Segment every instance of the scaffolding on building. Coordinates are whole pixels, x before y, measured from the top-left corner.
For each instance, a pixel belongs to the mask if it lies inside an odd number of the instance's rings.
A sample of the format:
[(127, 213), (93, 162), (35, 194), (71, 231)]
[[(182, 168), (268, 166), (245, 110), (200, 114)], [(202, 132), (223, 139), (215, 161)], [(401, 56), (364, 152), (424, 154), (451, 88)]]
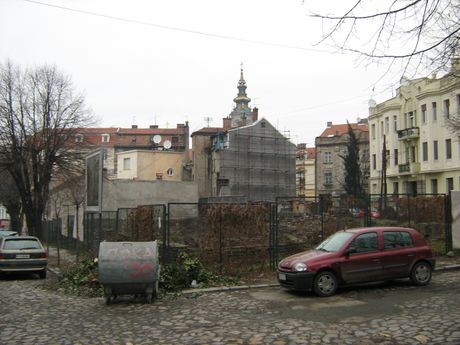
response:
[(262, 122), (255, 125), (237, 128), (228, 132), (225, 136), (216, 140), (215, 145), (217, 163), (216, 180), (216, 196), (246, 196), (249, 201), (274, 201), (279, 196), (295, 196), (296, 177), (295, 166), (296, 148), (294, 144), (290, 142), (290, 138), (282, 135), (267, 122)]

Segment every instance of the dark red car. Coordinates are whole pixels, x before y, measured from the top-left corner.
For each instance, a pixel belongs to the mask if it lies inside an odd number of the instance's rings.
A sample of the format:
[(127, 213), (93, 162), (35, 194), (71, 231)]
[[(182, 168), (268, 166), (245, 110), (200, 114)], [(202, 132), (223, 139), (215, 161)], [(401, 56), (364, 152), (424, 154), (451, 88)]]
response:
[(425, 285), (430, 282), (435, 263), (431, 248), (427, 244), (421, 234), (414, 229), (398, 227), (370, 227), (366, 228), (351, 229), (340, 231), (329, 237), (314, 249), (293, 255), (282, 260), (278, 266), (278, 281), (282, 287), (297, 290), (313, 290), (317, 295), (325, 297), (333, 295), (339, 286), (358, 283), (388, 280), (399, 278), (410, 278), (415, 285)]

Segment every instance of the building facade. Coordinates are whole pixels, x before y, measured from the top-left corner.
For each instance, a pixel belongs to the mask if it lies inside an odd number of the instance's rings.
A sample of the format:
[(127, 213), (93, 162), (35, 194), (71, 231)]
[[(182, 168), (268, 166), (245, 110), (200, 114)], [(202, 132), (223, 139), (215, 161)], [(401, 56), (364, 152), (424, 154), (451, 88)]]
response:
[(297, 145), (296, 160), (296, 195), (300, 197), (311, 197), (315, 196), (315, 148), (309, 148), (305, 146), (307, 145), (303, 143)]
[[(93, 150), (104, 149), (104, 166), (106, 178), (111, 179), (117, 179), (120, 172), (123, 176), (123, 161), (118, 161), (119, 154), (129, 151), (138, 150), (162, 153), (167, 152), (182, 153), (185, 160), (189, 149), (189, 130), (188, 121), (184, 124), (177, 124), (177, 128), (159, 128), (155, 124), (147, 128), (138, 128), (135, 124), (130, 128), (83, 128), (75, 130), (70, 144), (77, 149), (83, 152), (89, 152)], [(155, 170), (155, 173), (160, 173), (166, 175), (169, 168), (165, 166), (161, 171)]]
[(238, 94), (234, 101), (236, 105), (228, 117), (223, 118), (223, 128), (205, 128), (192, 133), (193, 153), (193, 176), (198, 185), (199, 193), (201, 198), (217, 198), (230, 200), (251, 201), (273, 201), (279, 196), (295, 196), (295, 147), (292, 143), (264, 118), (258, 119), (258, 109), (249, 107), (250, 98), (246, 94), (246, 85), (242, 69), (238, 85)]
[(459, 60), (455, 60), (451, 72), (440, 78), (423, 78), (412, 80), (404, 80), (401, 86), (397, 89), (396, 96), (379, 104), (371, 104), (369, 112), (370, 144), (371, 165), (370, 172), (370, 189), (372, 193), (379, 193), (385, 180), (387, 192), (392, 194), (403, 193), (415, 194), (428, 193), (447, 193), (451, 190), (460, 188), (460, 144), (459, 135), (448, 128), (448, 121), (460, 118), (460, 79), (458, 75), (460, 71)]
[[(335, 125), (328, 121), (327, 127), (320, 136), (315, 139), (316, 153), (316, 195), (340, 195), (345, 194), (344, 186), (344, 180), (345, 172), (343, 159), (340, 157), (347, 154), (347, 145), (349, 140), (348, 131), (348, 124), (341, 124)], [(363, 186), (367, 187), (367, 182), (369, 167), (369, 139), (368, 126), (366, 120), (360, 120), (356, 123), (349, 123), (358, 141), (360, 156), (360, 163), (363, 180)]]

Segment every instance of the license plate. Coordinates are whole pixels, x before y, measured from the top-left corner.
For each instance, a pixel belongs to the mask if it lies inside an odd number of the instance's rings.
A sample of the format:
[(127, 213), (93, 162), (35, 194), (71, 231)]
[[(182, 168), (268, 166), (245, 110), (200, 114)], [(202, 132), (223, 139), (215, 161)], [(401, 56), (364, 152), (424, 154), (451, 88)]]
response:
[(28, 254), (20, 254), (16, 255), (16, 258), (19, 259), (26, 259), (30, 258), (30, 255)]
[(286, 280), (286, 274), (282, 273), (279, 273), (279, 280)]

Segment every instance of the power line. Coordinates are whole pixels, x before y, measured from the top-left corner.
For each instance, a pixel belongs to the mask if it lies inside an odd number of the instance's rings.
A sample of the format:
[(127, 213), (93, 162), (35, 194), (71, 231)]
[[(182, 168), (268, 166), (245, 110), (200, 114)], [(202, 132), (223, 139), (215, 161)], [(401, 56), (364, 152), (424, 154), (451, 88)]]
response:
[(335, 52), (324, 50), (292, 45), (256, 40), (247, 39), (231, 36), (199, 31), (164, 25), (143, 21), (132, 19), (109, 15), (73, 8), (51, 4), (33, 0), (22, 0), (25, 2), (32, 3), (37, 5), (55, 8), (76, 13), (88, 15), (102, 18), (134, 24), (149, 26), (166, 30), (182, 32), (192, 34), (221, 39), (237, 41), (268, 46), (278, 47), (279, 48), (300, 50), (304, 51), (334, 54)]

